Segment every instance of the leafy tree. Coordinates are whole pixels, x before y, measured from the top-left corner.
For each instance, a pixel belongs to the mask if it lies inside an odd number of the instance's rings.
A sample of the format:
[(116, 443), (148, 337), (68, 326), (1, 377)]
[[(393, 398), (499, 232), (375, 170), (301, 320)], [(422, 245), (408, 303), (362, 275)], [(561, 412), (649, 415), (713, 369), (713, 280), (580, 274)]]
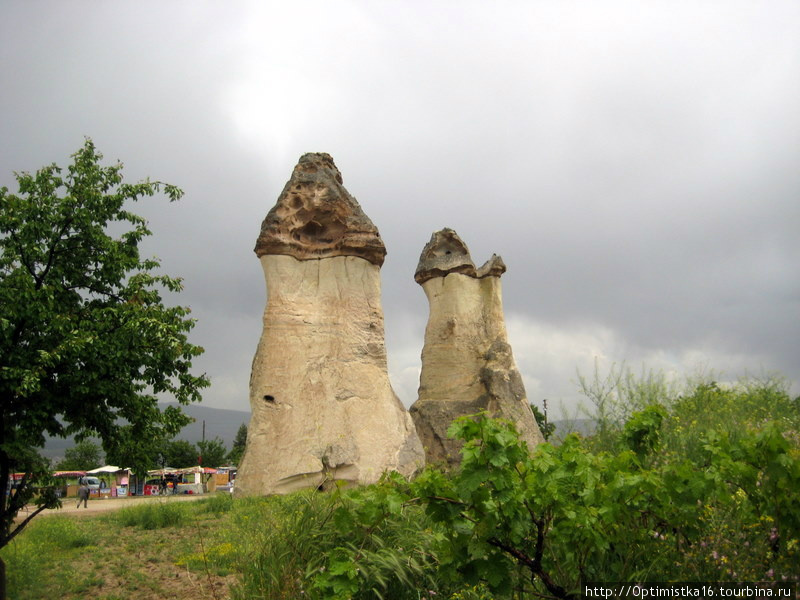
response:
[(548, 421), (547, 412), (547, 400), (543, 400), (544, 406), (544, 411), (541, 411), (537, 406), (532, 403), (530, 405), (532, 412), (545, 441), (549, 440), (555, 431), (556, 425)]
[(223, 465), (228, 452), (223, 441), (218, 437), (213, 438), (215, 439), (202, 441), (197, 443), (201, 465), (212, 467)]
[(234, 465), (238, 465), (242, 457), (246, 445), (247, 437), (247, 425), (243, 423), (240, 426), (233, 442), (231, 451), (228, 455), (227, 460)]
[(106, 454), (119, 455), (124, 448), (128, 465), (140, 471), (148, 467), (146, 452), (138, 450), (137, 441), (175, 435), (188, 420), (177, 406), (160, 411), (156, 400), (163, 395), (175, 397), (181, 405), (200, 400), (200, 390), (209, 384), (206, 377), (191, 374), (192, 361), (203, 349), (188, 342), (187, 334), (194, 326), (187, 307), (165, 305), (161, 292), (178, 292), (182, 287), (181, 280), (156, 273), (160, 261), (140, 258), (139, 242), (151, 233), (144, 219), (128, 211), (126, 204), (163, 191), (171, 201), (179, 199), (183, 192), (173, 185), (147, 180), (135, 184), (123, 183), (122, 165), (101, 166), (102, 156), (88, 138), (65, 169), (53, 164), (34, 173), (16, 173), (18, 194), (0, 188), (0, 485), (5, 490), (13, 471), (27, 474), (14, 494), (0, 494), (0, 547), (6, 545), (39, 511), (59, 503), (54, 494), (39, 494), (36, 509), (16, 527), (11, 526), (23, 502), (30, 499), (32, 480), (42, 473), (40, 461), (28, 450), (44, 446), (44, 435), (100, 438)]
[(101, 465), (101, 450), (99, 446), (90, 440), (85, 440), (78, 443), (74, 446), (66, 450), (64, 459), (56, 465), (57, 469), (67, 471), (81, 471), (95, 469)]
[[(159, 466), (163, 466), (162, 458), (166, 442), (166, 432), (164, 435), (147, 438), (133, 439), (131, 443), (135, 444), (135, 453), (140, 457), (139, 464), (147, 467), (140, 467), (137, 471), (137, 475), (142, 476), (149, 469)], [(106, 451), (105, 461), (107, 464), (116, 465), (125, 468), (132, 467), (129, 460), (130, 450), (125, 444), (119, 444), (116, 447)]]
[(183, 468), (197, 465), (198, 453), (197, 447), (185, 440), (172, 440), (165, 443), (162, 449), (160, 459), (160, 467), (169, 466), (179, 468)]

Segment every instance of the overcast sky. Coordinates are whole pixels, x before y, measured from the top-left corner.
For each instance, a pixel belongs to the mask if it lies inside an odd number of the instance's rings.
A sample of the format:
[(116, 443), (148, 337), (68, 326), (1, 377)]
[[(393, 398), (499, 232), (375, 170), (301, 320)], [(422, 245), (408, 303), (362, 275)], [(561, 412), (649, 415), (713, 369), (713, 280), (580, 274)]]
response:
[(379, 229), (389, 252), (382, 273), (390, 377), (404, 405), (415, 402), (428, 302), (412, 277), (419, 254), (434, 229), (455, 228), (479, 264), (498, 252), (509, 267), (502, 280), (509, 337), (531, 400), (573, 406), (577, 400), (576, 370), (586, 374), (624, 362), (636, 371), (653, 368), (678, 377), (713, 371), (722, 379), (779, 372), (800, 388), (800, 2), (680, 1), (333, 2), (193, 1), (80, 2), (4, 0), (0, 5), (0, 183), (16, 190), (11, 172), (64, 163), (89, 135), (109, 162), (123, 161), (127, 179), (154, 178), (181, 186), (187, 194), (179, 204), (151, 198), (135, 208), (149, 219), (154, 234), (144, 250), (161, 258), (165, 272), (185, 278), (185, 292), (176, 300), (191, 307), (198, 323), (191, 337), (207, 351), (197, 365), (213, 379), (204, 401), (209, 406), (248, 410), (248, 374), (260, 331), (266, 286), (253, 247), (261, 225), (302, 153), (320, 151), (332, 154), (347, 187)]

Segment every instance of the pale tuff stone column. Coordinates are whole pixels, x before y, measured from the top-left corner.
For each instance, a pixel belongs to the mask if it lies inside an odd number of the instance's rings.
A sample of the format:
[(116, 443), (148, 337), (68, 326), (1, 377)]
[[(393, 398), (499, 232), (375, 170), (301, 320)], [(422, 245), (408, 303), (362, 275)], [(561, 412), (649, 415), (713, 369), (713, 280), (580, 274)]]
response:
[(424, 455), (411, 418), (391, 388), (387, 370), (379, 270), (386, 252), (377, 230), (342, 185), (339, 172), (328, 154), (304, 154), (275, 206), (265, 219), (256, 249), (262, 264), (268, 292), (261, 339), (253, 362), (250, 386), (251, 418), (246, 449), (237, 476), (236, 493), (255, 494), (285, 493), (305, 487), (326, 488), (338, 481), (353, 484), (375, 482), (386, 469), (410, 475), (424, 464)]
[(543, 438), (530, 408), (520, 373), (517, 369), (507, 337), (503, 313), (500, 277), (507, 269), (501, 258), (495, 255), (477, 270), (466, 246), (452, 229), (444, 229), (435, 233), (423, 250), (414, 278), (421, 285), (428, 299), (430, 311), (422, 354), (422, 366), (418, 399), (410, 410), (425, 450), (427, 462), (458, 465), (460, 445), (446, 436), (447, 429), (455, 418), (486, 410), (490, 415), (511, 420), (530, 448), (541, 442)]

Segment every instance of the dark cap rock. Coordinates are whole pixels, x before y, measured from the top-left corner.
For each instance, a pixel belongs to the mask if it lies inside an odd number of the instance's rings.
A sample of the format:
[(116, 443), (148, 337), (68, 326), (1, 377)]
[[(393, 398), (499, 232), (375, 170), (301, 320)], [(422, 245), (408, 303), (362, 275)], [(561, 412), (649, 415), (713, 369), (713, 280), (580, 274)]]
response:
[(446, 228), (433, 233), (430, 240), (423, 249), (414, 276), (416, 282), (420, 284), (437, 277), (443, 277), (451, 273), (460, 273), (475, 278), (480, 278), (488, 276), (500, 276), (505, 272), (506, 267), (501, 257), (495, 255), (480, 268), (476, 269), (466, 245), (453, 229)]
[(274, 254), (292, 256), (300, 260), (305, 260), (341, 256), (357, 256), (379, 266), (383, 264), (386, 251), (377, 228), (365, 214), (356, 200), (344, 187), (342, 177), (331, 156), (326, 153), (309, 153), (302, 156), (274, 206), (263, 221), (255, 249), (257, 256)]

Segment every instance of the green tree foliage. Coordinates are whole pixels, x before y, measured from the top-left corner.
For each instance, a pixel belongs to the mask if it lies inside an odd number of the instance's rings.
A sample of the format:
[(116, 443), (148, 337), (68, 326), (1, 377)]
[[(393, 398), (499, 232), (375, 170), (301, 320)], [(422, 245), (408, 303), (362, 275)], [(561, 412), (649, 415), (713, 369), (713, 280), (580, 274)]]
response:
[(247, 439), (247, 425), (243, 423), (240, 426), (233, 442), (231, 450), (227, 458), (228, 462), (234, 465), (238, 465), (243, 455)]
[[(139, 465), (148, 465), (137, 472), (140, 477), (148, 470), (156, 467), (163, 466), (161, 460), (166, 442), (164, 436), (155, 436), (151, 438), (145, 438), (131, 441), (135, 446), (136, 453), (139, 457)], [(130, 467), (129, 460), (130, 453), (128, 449), (123, 443), (116, 447), (106, 451), (105, 463), (112, 465), (116, 465), (122, 467)]]
[[(769, 577), (780, 568), (790, 577), (800, 555), (800, 455), (774, 422), (757, 432), (745, 433), (736, 442), (711, 430), (703, 439), (704, 454), (699, 464), (684, 458), (669, 460), (648, 453), (658, 448), (657, 430), (664, 411), (658, 407), (635, 414), (615, 453), (595, 453), (585, 447), (578, 436), (572, 434), (558, 448), (543, 443), (530, 454), (510, 424), (481, 417), (456, 421), (450, 433), (465, 441), (461, 469), (452, 477), (435, 470), (427, 470), (413, 486), (417, 496), (423, 499), (433, 520), (445, 527), (447, 541), (440, 555), (444, 577), (469, 583), (485, 582), (498, 597), (508, 597), (513, 591), (577, 599), (584, 581), (735, 580), (745, 575), (756, 580)], [(736, 546), (750, 550), (737, 558)]]
[(464, 441), (461, 468), (451, 475), (429, 468), (412, 484), (413, 495), (426, 504), (429, 517), (444, 527), (446, 544), (439, 551), (443, 577), (473, 583), (484, 582), (498, 598), (530, 593), (566, 598), (578, 597), (583, 581), (755, 581), (797, 577), (800, 553), (800, 400), (791, 400), (784, 386), (772, 380), (723, 387), (705, 383), (678, 397), (654, 396), (664, 402), (625, 413), (625, 420), (598, 434), (609, 451), (597, 450), (596, 441), (570, 434), (559, 447), (542, 443), (531, 452), (520, 442), (512, 425), (480, 416), (457, 420), (449, 433)]
[(223, 441), (218, 437), (213, 438), (215, 439), (202, 441), (197, 443), (198, 455), (201, 460), (202, 465), (208, 467), (213, 467), (222, 466), (225, 462), (228, 453)]
[(127, 204), (163, 191), (170, 200), (177, 200), (183, 193), (174, 186), (148, 180), (133, 184), (123, 182), (122, 165), (101, 166), (102, 157), (88, 139), (65, 169), (53, 164), (33, 173), (16, 173), (18, 194), (0, 188), (0, 407), (2, 422), (0, 445), (0, 490), (5, 488), (13, 471), (28, 473), (16, 493), (0, 495), (0, 547), (8, 543), (40, 509), (57, 504), (55, 496), (38, 495), (38, 509), (13, 530), (12, 523), (23, 502), (30, 500), (31, 481), (42, 474), (41, 463), (30, 449), (43, 447), (45, 435), (99, 438), (107, 455), (125, 456), (127, 465), (141, 471), (149, 466), (147, 452), (140, 449), (139, 441), (173, 436), (189, 421), (178, 408), (158, 409), (157, 398), (167, 394), (182, 404), (200, 400), (200, 391), (209, 380), (191, 373), (192, 360), (203, 351), (186, 339), (194, 324), (188, 308), (165, 305), (161, 292), (179, 292), (181, 280), (157, 273), (158, 260), (140, 258), (139, 244), (150, 232), (144, 219), (128, 211)]
[(169, 466), (177, 468), (184, 468), (194, 466), (198, 463), (198, 449), (192, 444), (185, 440), (172, 440), (164, 443), (160, 453), (159, 467)]
[(57, 464), (56, 468), (60, 470), (71, 471), (82, 471), (91, 470), (101, 466), (101, 450), (99, 446), (90, 440), (85, 440), (78, 443), (74, 446), (66, 450), (64, 459)]
[(555, 431), (556, 427), (554, 423), (549, 423), (547, 415), (547, 400), (544, 400), (544, 404), (545, 410), (543, 411), (538, 408), (535, 404), (531, 403), (530, 406), (538, 426), (545, 440), (549, 440)]

